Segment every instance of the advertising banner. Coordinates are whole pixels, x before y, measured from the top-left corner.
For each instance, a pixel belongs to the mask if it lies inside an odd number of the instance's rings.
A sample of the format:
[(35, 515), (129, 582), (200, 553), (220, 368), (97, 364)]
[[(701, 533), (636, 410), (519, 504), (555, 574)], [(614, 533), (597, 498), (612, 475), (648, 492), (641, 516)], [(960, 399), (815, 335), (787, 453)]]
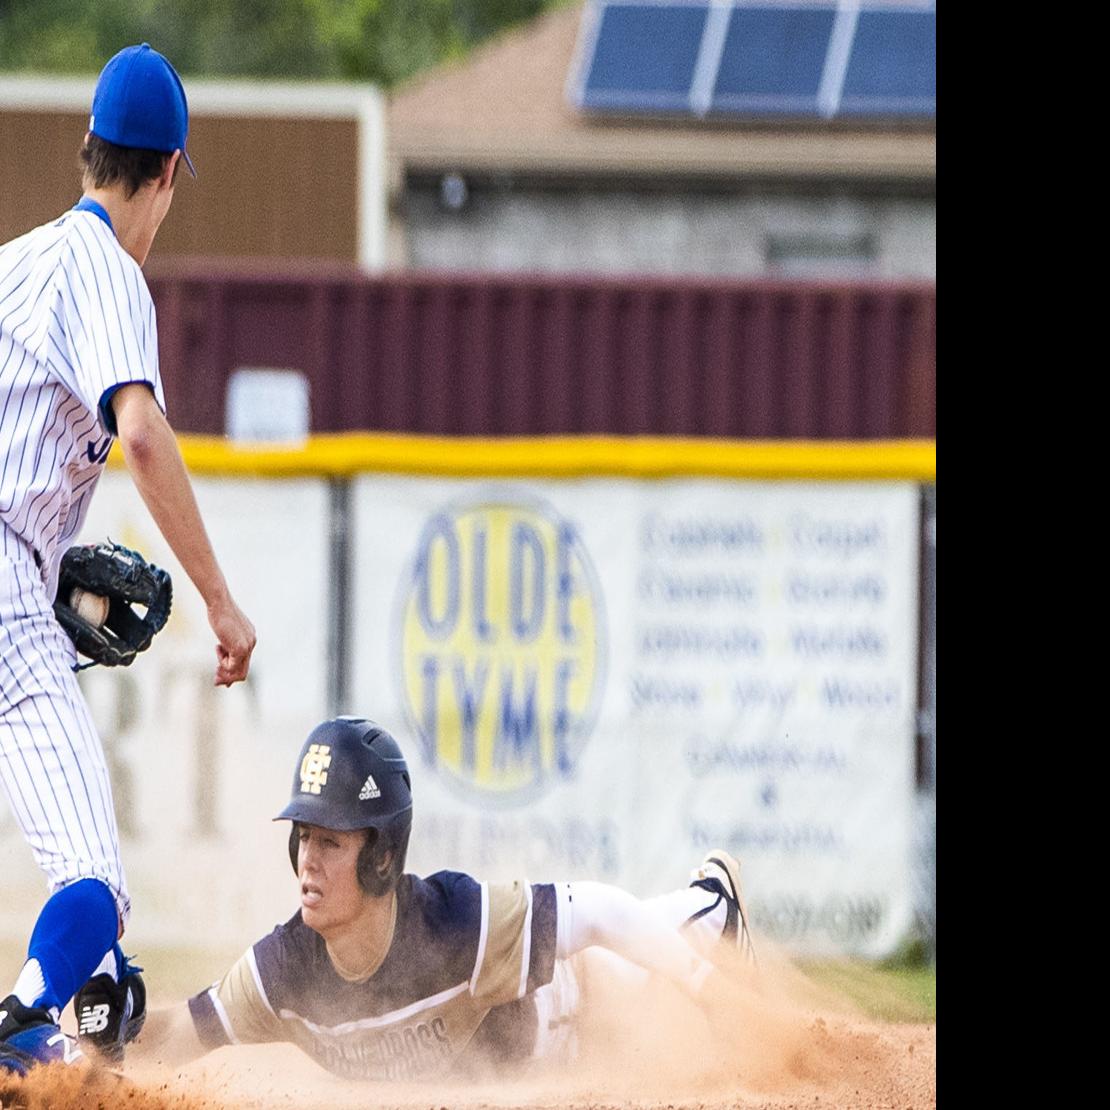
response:
[(912, 483), (579, 480), (510, 482), (366, 476), (353, 485), (352, 709), (392, 727), (410, 755), (417, 803), (409, 866), (419, 872), (455, 867), (488, 878), (599, 878), (648, 896), (684, 884), (707, 850), (722, 846), (741, 858), (755, 926), (799, 951), (885, 955), (910, 928), (917, 630), (918, 494)]
[[(110, 470), (103, 476), (80, 540), (89, 542), (107, 537), (134, 548), (174, 576), (174, 607), (165, 629), (129, 668), (90, 668), (79, 676), (107, 753), (133, 909), (127, 940), (137, 951), (150, 944), (195, 946), (247, 944), (298, 909), (297, 893), (286, 850), (289, 826), (270, 822), (288, 798), (295, 758), (306, 733), (327, 714), (328, 548), (327, 486), (323, 481), (197, 480), (194, 485), (211, 540), (236, 598), (257, 628), (258, 643), (248, 681), (229, 689), (214, 687), (215, 643), (201, 598), (170, 552), (125, 473)], [(25, 941), (47, 890), (0, 791), (0, 853), (6, 883), (0, 911), (0, 939)]]

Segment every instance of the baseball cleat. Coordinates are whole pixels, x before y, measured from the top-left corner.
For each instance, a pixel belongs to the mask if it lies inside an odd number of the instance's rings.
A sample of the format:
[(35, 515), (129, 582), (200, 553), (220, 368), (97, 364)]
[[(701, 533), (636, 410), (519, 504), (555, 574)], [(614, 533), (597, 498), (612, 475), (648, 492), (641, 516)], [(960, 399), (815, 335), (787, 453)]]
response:
[(112, 974), (105, 972), (91, 978), (78, 992), (73, 1001), (78, 1027), (78, 1039), (83, 1048), (93, 1047), (93, 1055), (110, 1064), (122, 1063), (125, 1045), (136, 1039), (141, 1031), (146, 1017), (146, 994), (141, 968), (124, 957), (117, 971), (118, 981)]
[(727, 944), (734, 944), (744, 958), (754, 964), (756, 959), (749, 927), (749, 918), (744, 901), (740, 879), (740, 863), (733, 855), (721, 849), (714, 849), (709, 852), (700, 866), (692, 871), (690, 884), (717, 894), (726, 901), (726, 920), (722, 935), (722, 941)]
[(63, 1032), (48, 1009), (25, 1007), (13, 994), (0, 1002), (0, 1066), (24, 1076), (30, 1068), (39, 1064), (56, 1064), (71, 1065), (83, 1060), (83, 1054), (75, 1042)]
[(4, 1044), (0, 1042), (0, 1075), (8, 1072), (24, 1078), (29, 1071), (38, 1061), (27, 1054)]

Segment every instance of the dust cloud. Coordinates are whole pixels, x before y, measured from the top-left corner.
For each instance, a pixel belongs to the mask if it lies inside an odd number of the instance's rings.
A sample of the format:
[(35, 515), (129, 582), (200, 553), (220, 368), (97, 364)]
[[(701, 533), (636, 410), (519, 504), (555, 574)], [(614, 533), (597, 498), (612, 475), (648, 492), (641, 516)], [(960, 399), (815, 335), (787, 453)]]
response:
[(582, 960), (578, 970), (582, 992), (576, 1059), (529, 1065), (509, 1073), (486, 1071), (463, 1083), (457, 1078), (434, 1083), (358, 1083), (335, 1078), (289, 1045), (233, 1046), (178, 1069), (126, 1066), (123, 1074), (43, 1068), (26, 1080), (0, 1080), (0, 1107), (28, 1110), (69, 1110), (118, 1107), (124, 1110), (238, 1110), (377, 1107), (404, 1110), (447, 1107), (467, 1110), (636, 1107), (645, 1110), (717, 1110), (725, 1108), (932, 1107), (936, 1105), (936, 1025), (891, 1025), (865, 1020), (845, 998), (815, 984), (764, 942), (759, 969), (725, 968), (697, 1003), (666, 982), (616, 976), (604, 957)]

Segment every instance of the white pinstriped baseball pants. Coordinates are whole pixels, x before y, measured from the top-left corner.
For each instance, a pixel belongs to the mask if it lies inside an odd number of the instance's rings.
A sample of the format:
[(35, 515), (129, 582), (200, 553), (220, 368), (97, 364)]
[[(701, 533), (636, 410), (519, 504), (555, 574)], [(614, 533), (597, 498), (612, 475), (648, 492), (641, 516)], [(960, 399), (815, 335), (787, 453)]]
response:
[(102, 746), (72, 669), (76, 657), (71, 643), (55, 618), (36, 561), (24, 542), (0, 522), (0, 776), (11, 810), (48, 881), (50, 893), (82, 878), (100, 879), (111, 889), (124, 925), (130, 912), (109, 778)]

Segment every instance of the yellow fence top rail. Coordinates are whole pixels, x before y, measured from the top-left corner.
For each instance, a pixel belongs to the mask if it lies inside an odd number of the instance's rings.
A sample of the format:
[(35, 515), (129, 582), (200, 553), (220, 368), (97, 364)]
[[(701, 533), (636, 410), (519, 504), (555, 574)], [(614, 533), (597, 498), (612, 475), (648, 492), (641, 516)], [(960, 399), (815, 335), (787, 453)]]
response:
[[(637, 478), (706, 477), (778, 479), (891, 479), (936, 481), (936, 440), (835, 441), (771, 440), (720, 440), (700, 438), (584, 436), (480, 438), (354, 433), (316, 435), (297, 446), (235, 444), (223, 438), (182, 435), (178, 440), (190, 471), (205, 475), (277, 477), (347, 477), (364, 472), (464, 476), (572, 478), (598, 476)], [(122, 464), (119, 448), (112, 451), (112, 464)]]

